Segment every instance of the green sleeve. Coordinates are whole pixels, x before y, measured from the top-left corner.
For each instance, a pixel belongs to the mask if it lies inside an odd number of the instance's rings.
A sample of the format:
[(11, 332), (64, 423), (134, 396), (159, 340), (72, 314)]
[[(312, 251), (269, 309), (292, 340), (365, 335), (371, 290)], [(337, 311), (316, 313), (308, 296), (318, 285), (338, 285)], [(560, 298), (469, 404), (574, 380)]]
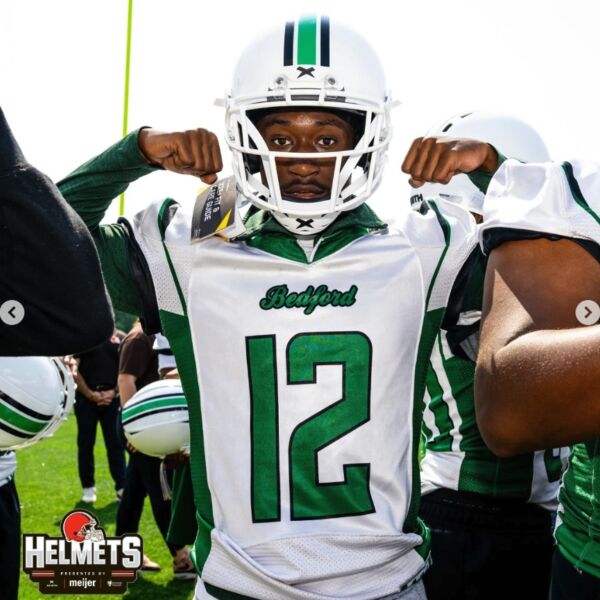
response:
[(506, 160), (507, 158), (497, 150), (496, 151), (498, 158), (498, 168), (495, 172), (491, 173), (486, 172), (478, 170), (472, 172), (467, 174), (472, 183), (483, 193), (487, 193), (487, 190), (492, 178), (500, 167)]
[(131, 240), (127, 229), (123, 224), (99, 225), (102, 218), (114, 199), (128, 188), (129, 184), (139, 178), (156, 170), (154, 166), (148, 164), (140, 153), (137, 140), (139, 131), (134, 131), (99, 155), (83, 164), (57, 184), (62, 194), (66, 200), (82, 219), (92, 234), (100, 259), (105, 282), (115, 308), (136, 315), (143, 316), (143, 304), (130, 264)]

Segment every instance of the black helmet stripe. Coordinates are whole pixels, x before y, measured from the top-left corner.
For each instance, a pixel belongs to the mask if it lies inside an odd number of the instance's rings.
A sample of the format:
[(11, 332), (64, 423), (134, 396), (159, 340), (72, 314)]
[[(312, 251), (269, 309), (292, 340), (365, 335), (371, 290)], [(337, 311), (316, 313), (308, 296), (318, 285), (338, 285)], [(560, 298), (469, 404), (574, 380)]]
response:
[(330, 66), (330, 35), (329, 18), (326, 16), (321, 16), (320, 43), (321, 66), (328, 67)]
[(19, 411), (24, 414), (35, 419), (42, 421), (48, 421), (52, 419), (53, 415), (48, 415), (35, 411), (32, 409), (19, 402), (7, 394), (0, 391), (0, 399)]
[[(330, 22), (328, 16), (322, 16), (319, 21), (315, 16), (304, 16), (297, 23), (293, 21), (286, 21), (284, 39), (283, 66), (290, 66), (297, 64), (319, 64), (326, 67), (330, 66)], [(319, 59), (317, 63), (317, 40), (319, 41), (320, 53)], [(294, 56), (294, 47), (296, 43), (296, 56)]]
[(284, 66), (291, 66), (293, 63), (294, 32), (295, 26), (294, 21), (286, 22), (285, 28), (284, 41)]

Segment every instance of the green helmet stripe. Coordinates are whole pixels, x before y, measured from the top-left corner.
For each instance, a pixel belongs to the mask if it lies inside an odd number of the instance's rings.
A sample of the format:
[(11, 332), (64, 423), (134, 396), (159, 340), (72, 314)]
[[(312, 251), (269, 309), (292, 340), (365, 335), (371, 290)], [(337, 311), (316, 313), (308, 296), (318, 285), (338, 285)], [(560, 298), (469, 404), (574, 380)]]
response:
[(316, 65), (317, 51), (317, 20), (316, 16), (309, 16), (300, 18), (298, 23), (297, 34), (297, 64), (304, 65)]
[(171, 396), (158, 399), (144, 401), (129, 408), (125, 407), (122, 413), (122, 422), (141, 413), (160, 408), (170, 408), (187, 407), (187, 401), (183, 395), (179, 395), (177, 396)]
[(31, 434), (35, 434), (42, 430), (49, 423), (47, 422), (34, 420), (21, 414), (2, 401), (0, 401), (0, 419), (11, 425)]

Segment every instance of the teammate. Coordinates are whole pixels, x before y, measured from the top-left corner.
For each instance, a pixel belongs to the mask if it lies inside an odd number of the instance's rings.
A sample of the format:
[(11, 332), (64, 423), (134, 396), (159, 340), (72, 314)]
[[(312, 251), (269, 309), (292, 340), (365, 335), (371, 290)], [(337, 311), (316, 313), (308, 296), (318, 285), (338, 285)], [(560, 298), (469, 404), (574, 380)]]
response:
[[(420, 515), (430, 529), (432, 538), (432, 565), (424, 579), (429, 600), (504, 599), (513, 595), (515, 581), (520, 581), (520, 594), (531, 600), (548, 598), (553, 547), (552, 525), (562, 467), (561, 452), (552, 450), (530, 453), (509, 459), (496, 457), (483, 442), (476, 422), (473, 384), (478, 349), (484, 276), (487, 259), (477, 246), (465, 264), (451, 297), (445, 318), (449, 326), (437, 336), (428, 370), (423, 429), (426, 442), (426, 451), (421, 465), (422, 499)], [(474, 112), (458, 115), (441, 123), (428, 132), (427, 136), (472, 138), (484, 140), (508, 155), (526, 161), (549, 161), (548, 151), (538, 133), (523, 121), (509, 116)], [(465, 206), (480, 222), (483, 211), (483, 194), (464, 174), (455, 176), (448, 185), (426, 184), (412, 191), (412, 206), (423, 210), (422, 198), (441, 196)]]
[(509, 161), (498, 171), (489, 189), (482, 239), (485, 250), (491, 252), (484, 295), (484, 317), (476, 378), (476, 396), (479, 424), (487, 443), (498, 455), (511, 456), (553, 446), (574, 444), (560, 492), (556, 536), (558, 549), (553, 560), (552, 600), (581, 600), (600, 597), (600, 438), (599, 387), (598, 383), (600, 330), (596, 305), (600, 300), (600, 171), (599, 165), (584, 161), (523, 165)]
[[(391, 133), (389, 98), (378, 58), (362, 38), (324, 18), (305, 18), (258, 39), (241, 55), (226, 112), (226, 137), (233, 154), (235, 186), (252, 204), (242, 234), (199, 237), (193, 214), (203, 225), (234, 188), (229, 178), (212, 187), (205, 204), (181, 205), (170, 199), (150, 206), (130, 224), (98, 225), (111, 200), (131, 182), (159, 167), (199, 176), (213, 184), (223, 164), (215, 135), (203, 130), (166, 134), (146, 129), (134, 133), (78, 169), (59, 186), (94, 234), (115, 307), (142, 315), (148, 332), (162, 329), (173, 349), (190, 411), (192, 472), (199, 527), (194, 559), (202, 578), (197, 587), (197, 598), (376, 599), (424, 599), (421, 577), (428, 563), (428, 532), (417, 516), (419, 505), (418, 445), (426, 367), (454, 279), (475, 245), (475, 225), (468, 212), (445, 201), (433, 202), (427, 215), (409, 213), (394, 227), (386, 227), (364, 203), (377, 187)], [(455, 171), (496, 171), (498, 156), (487, 143), (454, 141), (441, 144), (439, 178), (446, 181)]]
[[(112, 330), (112, 316), (93, 243), (81, 220), (66, 204), (50, 180), (26, 161), (0, 108), (0, 356), (35, 355), (58, 356), (86, 350), (99, 344), (109, 337)], [(77, 275), (86, 272), (86, 278), (80, 279)]]
[(66, 418), (73, 406), (75, 386), (71, 375), (59, 360), (42, 357), (0, 357), (0, 555), (2, 559), (0, 566), (0, 587), (3, 600), (18, 600), (20, 566), (21, 514), (19, 498), (14, 478), (17, 464), (16, 454), (12, 450), (29, 446), (51, 435)]

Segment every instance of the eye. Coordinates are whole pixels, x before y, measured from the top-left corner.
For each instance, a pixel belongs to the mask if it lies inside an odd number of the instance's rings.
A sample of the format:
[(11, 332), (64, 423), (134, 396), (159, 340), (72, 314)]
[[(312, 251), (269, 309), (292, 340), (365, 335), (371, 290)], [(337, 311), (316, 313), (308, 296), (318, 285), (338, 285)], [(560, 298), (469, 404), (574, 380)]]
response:
[(282, 136), (274, 136), (276, 137), (272, 137), (270, 141), (273, 146), (280, 148), (284, 148), (290, 146), (292, 143), (290, 139), (286, 137)]
[(317, 141), (317, 145), (321, 146), (322, 147), (328, 148), (332, 147), (336, 145), (338, 141), (335, 137), (329, 136), (323, 136)]

